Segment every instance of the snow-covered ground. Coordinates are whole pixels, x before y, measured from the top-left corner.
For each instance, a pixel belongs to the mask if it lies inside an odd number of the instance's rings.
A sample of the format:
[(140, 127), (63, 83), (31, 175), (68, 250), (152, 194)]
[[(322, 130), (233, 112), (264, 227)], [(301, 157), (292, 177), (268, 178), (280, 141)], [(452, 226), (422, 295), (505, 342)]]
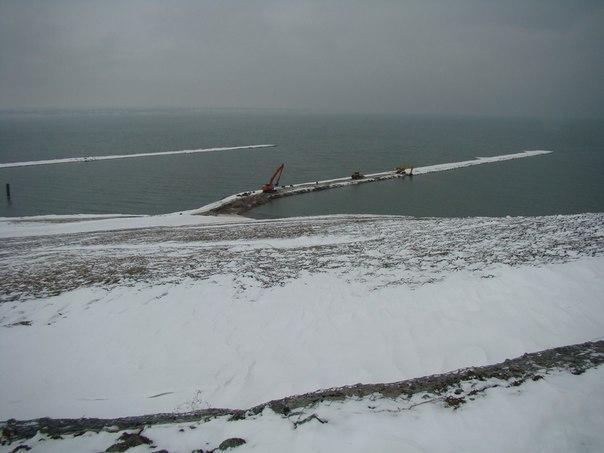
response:
[[(145, 431), (145, 435), (154, 440), (158, 448), (166, 448), (170, 451), (189, 452), (196, 448), (212, 449), (228, 438), (243, 438), (248, 442), (236, 451), (347, 452), (502, 452), (556, 452), (565, 453), (573, 451), (597, 452), (604, 450), (604, 385), (604, 369), (600, 368), (578, 376), (566, 374), (550, 376), (543, 380), (528, 383), (521, 389), (492, 389), (484, 398), (480, 398), (454, 411), (437, 403), (420, 404), (411, 408), (388, 400), (346, 400), (340, 403), (321, 404), (313, 411), (324, 423), (312, 420), (294, 429), (293, 422), (267, 410), (260, 416), (236, 422), (230, 422), (220, 419), (200, 424), (197, 429), (190, 429), (191, 424), (183, 426), (185, 432), (180, 432), (172, 426), (155, 426)], [(86, 441), (79, 441), (80, 446), (86, 445)], [(111, 443), (99, 444), (100, 448)]]
[[(344, 216), (133, 229), (23, 237), (20, 223), (13, 225), (18, 237), (2, 239), (0, 255), (0, 358), (0, 418), (115, 416), (216, 407), (243, 408), (275, 398), (345, 384), (395, 381), (475, 365), (485, 365), (541, 349), (603, 338), (604, 332), (604, 256), (604, 214), (587, 214), (570, 216), (454, 219), (416, 219), (400, 217)], [(51, 224), (73, 229), (89, 222)]]
[[(273, 399), (350, 384), (392, 382), (473, 366), (488, 365), (535, 351), (604, 338), (604, 214), (533, 217), (479, 218), (413, 218), (393, 216), (333, 216), (254, 221), (235, 216), (205, 217), (186, 212), (160, 216), (54, 216), (1, 220), (0, 237), (0, 420), (45, 417), (113, 417), (223, 407), (244, 409)], [(485, 451), (600, 451), (604, 449), (602, 367), (596, 367), (579, 376), (555, 371), (539, 381), (491, 389), (455, 410), (440, 401), (366, 397), (323, 402), (287, 418), (266, 408), (261, 414), (233, 421), (226, 416), (192, 423), (148, 426), (143, 433), (160, 449), (187, 452), (197, 448), (212, 449), (231, 436), (247, 440), (237, 451)], [(40, 451), (98, 451), (116, 443), (119, 433), (102, 432), (55, 439), (39, 434), (23, 443)], [(0, 448), (11, 452), (16, 442)], [(144, 444), (132, 451), (148, 451)]]
[[(604, 395), (603, 387), (604, 370), (601, 366), (578, 376), (566, 373), (555, 373), (535, 382), (528, 382), (519, 387), (502, 387), (490, 389), (486, 394), (455, 409), (433, 400), (399, 401), (381, 398), (348, 399), (340, 402), (320, 403), (309, 412), (284, 417), (267, 408), (261, 414), (230, 422), (229, 417), (220, 417), (204, 422), (157, 425), (145, 428), (141, 434), (153, 447), (144, 444), (129, 451), (168, 451), (176, 453), (216, 449), (225, 439), (242, 438), (247, 443), (231, 451), (244, 452), (340, 452), (466, 452), (553, 452), (565, 453), (574, 451), (601, 452), (604, 448)], [(54, 439), (42, 434), (18, 443), (31, 447), (31, 451), (90, 452), (103, 451), (115, 443), (121, 433), (102, 431)], [(8, 452), (17, 444), (3, 447)]]
[(236, 215), (206, 216), (195, 215), (192, 210), (174, 213), (159, 215), (131, 215), (113, 214), (107, 215), (95, 214), (57, 215), (29, 216), (25, 217), (0, 217), (0, 239), (7, 238), (56, 235), (91, 232), (159, 227), (168, 227), (192, 225), (204, 225), (249, 222), (254, 220)]

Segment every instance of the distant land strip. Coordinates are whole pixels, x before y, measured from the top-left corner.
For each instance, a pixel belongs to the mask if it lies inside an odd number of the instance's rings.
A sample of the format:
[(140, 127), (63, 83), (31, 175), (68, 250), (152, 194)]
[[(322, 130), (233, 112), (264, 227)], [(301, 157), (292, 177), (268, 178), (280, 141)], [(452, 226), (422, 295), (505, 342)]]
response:
[(273, 144), (261, 144), (259, 145), (252, 145), (229, 147), (221, 147), (201, 149), (171, 151), (148, 153), (142, 153), (118, 155), (90, 156), (54, 159), (33, 161), (18, 162), (0, 163), (0, 168), (19, 167), (67, 163), (82, 162), (92, 162), (102, 160), (120, 159), (144, 157), (169, 155), (201, 153), (223, 151), (250, 149), (266, 148), (277, 146)]

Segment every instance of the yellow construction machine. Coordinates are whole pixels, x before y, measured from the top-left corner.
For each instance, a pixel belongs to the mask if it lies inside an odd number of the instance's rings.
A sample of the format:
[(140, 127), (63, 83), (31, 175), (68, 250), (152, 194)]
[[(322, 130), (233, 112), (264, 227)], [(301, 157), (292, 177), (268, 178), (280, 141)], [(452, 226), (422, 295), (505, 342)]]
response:
[(399, 174), (403, 174), (411, 176), (413, 175), (413, 166), (406, 164), (404, 164), (399, 166), (394, 169), (395, 173)]

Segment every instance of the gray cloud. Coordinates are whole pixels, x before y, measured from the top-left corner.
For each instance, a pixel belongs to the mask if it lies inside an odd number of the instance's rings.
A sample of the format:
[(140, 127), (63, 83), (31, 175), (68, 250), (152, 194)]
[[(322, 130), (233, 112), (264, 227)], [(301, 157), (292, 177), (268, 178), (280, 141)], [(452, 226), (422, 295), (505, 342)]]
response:
[(602, 116), (604, 96), (604, 59), (600, 56), (604, 33), (604, 1), (525, 0), (375, 1), (281, 1), (261, 0), (235, 1), (55, 1), (0, 0), (0, 108), (39, 107), (191, 106), (200, 107), (276, 107), (334, 111), (514, 115)]

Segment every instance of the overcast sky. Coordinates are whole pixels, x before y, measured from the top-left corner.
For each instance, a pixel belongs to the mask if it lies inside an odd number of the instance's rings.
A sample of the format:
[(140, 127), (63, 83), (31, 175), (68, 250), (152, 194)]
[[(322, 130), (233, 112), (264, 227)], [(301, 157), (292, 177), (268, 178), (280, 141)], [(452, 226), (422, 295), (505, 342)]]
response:
[(43, 107), (150, 107), (159, 106), (285, 108), (328, 111), (551, 116), (604, 116), (604, 0), (555, 0), (329, 1), (244, 0), (240, 1), (62, 0), (0, 0), (0, 109)]

